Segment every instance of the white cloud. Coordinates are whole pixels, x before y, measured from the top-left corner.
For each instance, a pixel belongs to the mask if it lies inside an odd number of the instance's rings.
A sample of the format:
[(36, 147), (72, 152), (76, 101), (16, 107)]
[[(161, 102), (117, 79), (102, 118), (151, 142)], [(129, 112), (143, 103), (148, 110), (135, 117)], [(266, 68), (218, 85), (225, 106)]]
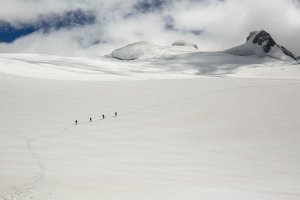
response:
[[(227, 0), (223, 2), (216, 0), (196, 1), (170, 0), (163, 9), (148, 13), (139, 13), (134, 10), (133, 5), (139, 0), (62, 0), (58, 1), (48, 0), (5, 0), (5, 3), (0, 6), (0, 20), (4, 20), (16, 24), (21, 21), (34, 22), (40, 14), (55, 13), (61, 13), (67, 10), (77, 9), (88, 10), (94, 10), (98, 21), (94, 24), (82, 27), (78, 27), (70, 29), (63, 29), (45, 34), (41, 32), (37, 32), (28, 36), (21, 38), (10, 44), (0, 44), (0, 52), (17, 52), (40, 53), (81, 56), (99, 56), (97, 55), (108, 53), (115, 48), (133, 42), (144, 40), (162, 45), (167, 45), (178, 39), (184, 39), (198, 44), (200, 50), (207, 51), (225, 49), (244, 42), (249, 32), (253, 30), (259, 30), (263, 29), (269, 32), (279, 44), (281, 44), (300, 56), (300, 47), (297, 43), (300, 32), (300, 9), (295, 0)], [(167, 30), (165, 26), (165, 17), (171, 17), (174, 21), (175, 30)], [(203, 30), (203, 34), (195, 35), (181, 30)], [(90, 46), (96, 41), (106, 41), (106, 43), (101, 43)]]

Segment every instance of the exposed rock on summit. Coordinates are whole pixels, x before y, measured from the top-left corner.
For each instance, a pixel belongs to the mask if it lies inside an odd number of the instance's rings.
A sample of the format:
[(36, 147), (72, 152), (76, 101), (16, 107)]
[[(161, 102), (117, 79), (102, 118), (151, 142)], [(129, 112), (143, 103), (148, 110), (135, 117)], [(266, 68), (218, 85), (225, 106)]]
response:
[(256, 55), (260, 57), (268, 56), (279, 59), (284, 60), (293, 60), (299, 62), (299, 58), (297, 57), (291, 52), (284, 47), (276, 43), (269, 33), (265, 32), (267, 31), (261, 30), (263, 31), (256, 31), (250, 32), (249, 36), (247, 37), (247, 41), (246, 43), (236, 47), (227, 50), (224, 52), (232, 54), (243, 56)]

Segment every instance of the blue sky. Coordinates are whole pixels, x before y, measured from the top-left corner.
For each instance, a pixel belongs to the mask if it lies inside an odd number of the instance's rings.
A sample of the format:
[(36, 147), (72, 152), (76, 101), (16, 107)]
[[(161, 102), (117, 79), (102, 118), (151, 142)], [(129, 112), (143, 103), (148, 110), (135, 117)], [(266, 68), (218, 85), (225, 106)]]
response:
[(285, 46), (292, 51), (300, 55), (300, 46), (295, 42), (300, 34), (300, 10), (299, 1), (293, 0), (245, 0), (241, 1), (237, 0), (126, 0), (62, 0), (58, 1), (46, 0), (26, 0), (9, 0), (0, 6), (0, 52), (11, 53), (9, 52), (42, 53), (76, 56), (96, 56), (105, 54), (120, 46), (130, 43), (145, 40), (160, 45), (168, 45), (177, 40), (186, 40), (198, 44), (200, 50), (204, 51), (221, 50), (243, 43), (249, 32), (253, 30), (265, 30), (271, 33), (277, 42)]
[(52, 31), (58, 31), (59, 29), (76, 27), (77, 26), (83, 26), (95, 23), (96, 18), (93, 14), (85, 12), (79, 9), (77, 10), (72, 10), (61, 13), (56, 14), (40, 15), (35, 22), (21, 22), (21, 26), (16, 26), (16, 27), (8, 22), (4, 21), (0, 22), (0, 42), (12, 43), (18, 38), (26, 36), (35, 32), (40, 31), (44, 33)]

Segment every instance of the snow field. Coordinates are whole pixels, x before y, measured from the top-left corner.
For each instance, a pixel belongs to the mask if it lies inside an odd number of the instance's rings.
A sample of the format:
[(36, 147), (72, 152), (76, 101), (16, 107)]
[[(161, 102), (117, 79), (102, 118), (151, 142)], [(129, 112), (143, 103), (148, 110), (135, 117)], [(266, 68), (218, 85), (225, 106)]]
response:
[[(0, 145), (0, 198), (5, 199), (190, 199), (265, 199), (299, 199), (299, 172), (300, 162), (299, 155), (300, 129), (299, 92), (300, 82), (296, 80), (221, 78), (199, 79), (130, 81), (64, 81), (27, 78), (0, 73), (1, 108)], [(80, 125), (73, 125), (75, 119), (79, 120)], [(106, 115), (106, 120), (100, 120), (102, 114)], [(88, 122), (88, 117), (93, 117), (93, 123)], [(118, 117), (112, 117), (115, 111), (119, 113)]]

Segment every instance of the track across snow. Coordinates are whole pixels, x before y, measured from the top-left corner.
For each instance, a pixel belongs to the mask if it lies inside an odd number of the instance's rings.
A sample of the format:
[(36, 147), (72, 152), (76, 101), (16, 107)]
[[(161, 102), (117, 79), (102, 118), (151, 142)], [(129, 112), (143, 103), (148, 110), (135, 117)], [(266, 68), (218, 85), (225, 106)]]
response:
[[(300, 139), (299, 134), (300, 127), (299, 94), (300, 80), (221, 78), (170, 80), (118, 81), (72, 81), (36, 79), (0, 73), (0, 122), (0, 198), (7, 200), (18, 199), (149, 199), (231, 199), (295, 200), (299, 198)], [(79, 125), (72, 125), (75, 119), (79, 120)], [(113, 117), (115, 110), (119, 113), (119, 117)], [(100, 120), (103, 113), (107, 116), (105, 120)], [(93, 117), (93, 123), (88, 122), (89, 117)], [(41, 180), (37, 175), (42, 174)]]

